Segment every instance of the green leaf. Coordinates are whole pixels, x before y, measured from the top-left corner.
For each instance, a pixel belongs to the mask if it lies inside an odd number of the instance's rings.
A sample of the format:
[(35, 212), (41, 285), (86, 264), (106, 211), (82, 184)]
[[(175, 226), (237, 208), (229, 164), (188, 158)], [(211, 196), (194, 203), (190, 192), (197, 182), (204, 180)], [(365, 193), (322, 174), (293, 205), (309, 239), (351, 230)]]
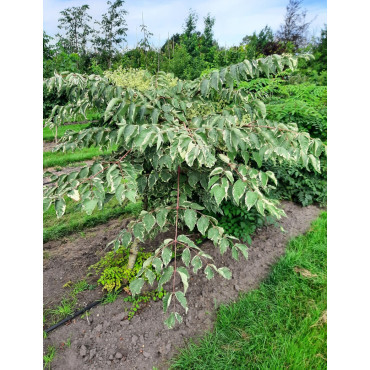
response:
[(184, 294), (185, 294), (188, 288), (188, 281), (189, 277), (190, 277), (188, 272), (186, 268), (182, 266), (181, 266), (177, 268), (177, 272), (178, 272), (181, 278), (184, 288)]
[(254, 159), (258, 166), (259, 167), (263, 166), (262, 165), (262, 159), (259, 153), (257, 152), (253, 152), (252, 155), (253, 155), (253, 159)]
[(153, 265), (157, 273), (160, 273), (162, 269), (162, 262), (158, 257), (154, 257), (152, 263), (152, 267)]
[(133, 227), (133, 233), (135, 237), (136, 238), (143, 242), (144, 240), (144, 235), (145, 229), (143, 224), (141, 223), (136, 223)]
[(126, 230), (121, 238), (121, 241), (122, 245), (126, 248), (131, 243), (132, 237), (131, 233), (130, 233), (127, 231)]
[(206, 277), (209, 281), (210, 280), (214, 277), (214, 269), (209, 266), (210, 265), (207, 265), (204, 271), (206, 275)]
[(143, 222), (145, 227), (148, 232), (152, 229), (156, 222), (156, 220), (154, 216), (150, 213), (147, 213), (143, 218)]
[(223, 268), (219, 268), (217, 271), (220, 275), (229, 280), (230, 278), (231, 280), (232, 274), (229, 268), (225, 267), (221, 267)]
[(311, 154), (308, 156), (310, 161), (312, 165), (316, 172), (321, 173), (320, 166), (320, 161)]
[(265, 209), (264, 203), (263, 201), (259, 199), (256, 204), (257, 211), (263, 216), (264, 216), (264, 207)]
[(181, 324), (183, 320), (182, 317), (179, 313), (175, 312), (174, 315), (175, 313), (175, 317), (177, 321)]
[(220, 253), (223, 254), (224, 254), (229, 247), (229, 242), (227, 238), (222, 238), (220, 242)]
[(186, 314), (188, 310), (188, 308), (187, 301), (185, 295), (182, 291), (177, 291), (175, 294), (176, 297), (179, 302), (185, 310)]
[(165, 224), (167, 219), (167, 217), (169, 210), (163, 208), (158, 211), (156, 215), (157, 223), (162, 229)]
[(141, 292), (141, 290), (144, 284), (144, 280), (143, 278), (139, 278), (134, 280), (130, 283), (129, 287), (133, 297)]
[(208, 238), (217, 243), (218, 240), (220, 236), (219, 233), (219, 229), (217, 227), (213, 227), (208, 230)]
[(182, 260), (186, 266), (189, 266), (190, 261), (191, 257), (191, 254), (189, 248), (185, 248), (187, 249), (183, 250), (182, 255)]
[(82, 203), (82, 207), (85, 212), (89, 215), (91, 215), (98, 203), (98, 199), (90, 199), (92, 200), (87, 200)]
[(152, 284), (153, 286), (154, 279), (155, 281), (156, 275), (149, 269), (148, 268), (145, 272), (145, 275), (148, 280), (151, 286)]
[(222, 173), (224, 171), (223, 168), (219, 167), (216, 168), (211, 172), (209, 176), (211, 177), (212, 176)]
[(268, 180), (268, 178), (267, 174), (261, 171), (259, 172), (259, 176), (262, 186), (262, 187), (266, 187)]
[(239, 249), (243, 254), (243, 255), (247, 261), (248, 257), (248, 247), (244, 244), (235, 244), (235, 247)]
[(190, 239), (186, 236), (182, 234), (178, 236), (177, 240), (189, 246), (194, 248), (195, 249), (199, 249), (191, 239)]
[(191, 231), (193, 230), (197, 221), (197, 212), (192, 209), (186, 209), (184, 213), (184, 217), (185, 223)]
[(209, 180), (208, 187), (209, 188), (211, 188), (213, 184), (214, 184), (219, 180), (219, 176), (214, 176)]
[(242, 197), (247, 186), (241, 179), (238, 179), (233, 186), (232, 193), (235, 201), (238, 205), (241, 197)]
[(60, 218), (65, 212), (66, 208), (66, 204), (64, 199), (62, 198), (60, 198), (55, 201), (55, 209), (57, 217), (58, 218)]
[(232, 246), (232, 257), (236, 260), (240, 259), (239, 258), (239, 256), (237, 248), (234, 246)]
[(44, 198), (43, 201), (43, 212), (45, 212), (49, 209), (52, 202), (52, 200), (48, 198)]
[(172, 329), (174, 327), (175, 323), (175, 315), (172, 311), (169, 316), (164, 322), (165, 324), (168, 328), (168, 329)]
[(230, 161), (229, 157), (228, 157), (223, 154), (219, 154), (219, 158), (224, 162), (228, 164), (230, 163)]
[(247, 205), (248, 210), (255, 204), (258, 198), (258, 194), (254, 192), (250, 191), (249, 190), (246, 194), (245, 201), (246, 207)]
[(298, 140), (300, 144), (301, 148), (303, 151), (306, 155), (309, 147), (309, 138), (307, 133), (300, 133), (298, 136)]
[(275, 183), (276, 186), (277, 184), (277, 180), (274, 173), (270, 171), (267, 171), (266, 173), (269, 178)]
[(234, 178), (231, 172), (229, 171), (225, 171), (225, 174), (228, 179), (231, 183), (234, 183)]
[(173, 294), (169, 292), (167, 293), (166, 293), (163, 299), (163, 312), (166, 313), (169, 306), (170, 306), (172, 295)]
[(201, 93), (204, 98), (207, 94), (208, 94), (209, 90), (210, 81), (207, 79), (205, 79), (201, 82), (200, 87)]
[(213, 195), (216, 201), (217, 205), (220, 205), (223, 199), (225, 198), (226, 194), (225, 188), (220, 186), (221, 185), (217, 184), (211, 189), (211, 192)]
[(199, 231), (202, 235), (205, 235), (209, 225), (209, 218), (206, 216), (202, 215), (198, 220), (197, 225), (197, 227)]
[(163, 284), (167, 283), (170, 280), (174, 270), (173, 266), (169, 266), (163, 270), (163, 273), (158, 283), (158, 289), (160, 290)]
[(194, 257), (191, 262), (192, 267), (193, 265), (193, 270), (195, 274), (196, 274), (198, 270), (202, 267), (202, 262), (199, 256), (194, 256)]
[(172, 257), (172, 248), (170, 247), (165, 247), (162, 251), (162, 259), (165, 266), (167, 266), (170, 261), (171, 261)]

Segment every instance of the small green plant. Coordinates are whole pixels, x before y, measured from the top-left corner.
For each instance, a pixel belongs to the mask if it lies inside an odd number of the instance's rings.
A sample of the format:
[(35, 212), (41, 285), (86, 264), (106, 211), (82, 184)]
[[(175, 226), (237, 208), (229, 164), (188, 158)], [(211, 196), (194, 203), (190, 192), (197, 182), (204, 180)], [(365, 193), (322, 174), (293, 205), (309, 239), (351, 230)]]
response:
[(167, 292), (161, 287), (162, 288), (158, 290), (158, 289), (139, 295), (135, 297), (129, 296), (124, 298), (123, 301), (132, 303), (132, 305), (129, 311), (127, 320), (131, 320), (133, 318), (136, 313), (140, 308), (141, 303), (147, 303), (151, 300), (155, 301), (160, 300), (162, 299)]
[(109, 291), (103, 300), (102, 299), (102, 304), (104, 305), (109, 303), (113, 303), (118, 297), (119, 293), (120, 295), (121, 290), (116, 290), (112, 291)]
[(236, 237), (245, 242), (251, 243), (251, 236), (257, 228), (262, 227), (266, 223), (270, 224), (275, 222), (274, 218), (270, 216), (264, 217), (254, 209), (247, 210), (247, 209), (239, 207), (230, 202), (225, 202), (221, 207), (223, 211), (224, 215), (220, 217), (218, 217), (219, 221), (219, 225), (224, 228), (227, 233)]
[(145, 253), (139, 250), (134, 267), (128, 270), (127, 265), (129, 258), (129, 250), (121, 247), (116, 252), (112, 251), (107, 253), (99, 262), (89, 267), (89, 269), (94, 269), (97, 274), (101, 274), (98, 283), (108, 292), (117, 291), (121, 288), (124, 281), (130, 283), (139, 271), (144, 261), (151, 256), (151, 253)]
[(91, 314), (90, 311), (86, 311), (81, 315), (81, 319), (85, 318), (85, 316), (88, 320), (88, 318)]
[(54, 346), (49, 346), (47, 350), (47, 352), (43, 357), (44, 366), (43, 369), (47, 369), (45, 368), (51, 369), (51, 363), (53, 360), (55, 356), (56, 352), (56, 350)]
[(76, 305), (76, 300), (74, 299), (70, 299), (63, 298), (61, 304), (54, 309), (50, 310), (50, 313), (55, 317), (56, 321), (63, 319), (73, 314), (75, 305)]
[(91, 285), (86, 282), (86, 280), (82, 280), (80, 281), (79, 281), (73, 285), (72, 295), (74, 295), (74, 296), (83, 291), (91, 289)]

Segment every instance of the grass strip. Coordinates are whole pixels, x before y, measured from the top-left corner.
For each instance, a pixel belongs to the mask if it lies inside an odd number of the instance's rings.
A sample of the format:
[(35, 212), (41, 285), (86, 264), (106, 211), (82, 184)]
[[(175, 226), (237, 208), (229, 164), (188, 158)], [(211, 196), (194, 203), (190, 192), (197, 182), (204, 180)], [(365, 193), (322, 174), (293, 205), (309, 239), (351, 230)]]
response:
[(273, 268), (270, 275), (257, 290), (241, 294), (237, 302), (220, 306), (214, 330), (204, 335), (197, 344), (193, 339), (172, 361), (172, 369), (307, 369), (327, 369), (327, 332), (326, 319), (327, 297), (327, 213), (323, 212), (313, 224), (309, 232), (292, 240), (288, 245), (286, 253)]
[(121, 207), (116, 199), (114, 197), (111, 201), (105, 204), (103, 210), (100, 211), (96, 209), (91, 215), (86, 215), (86, 213), (77, 210), (72, 200), (67, 199), (67, 206), (65, 215), (59, 219), (56, 218), (54, 207), (50, 207), (48, 211), (44, 213), (44, 219), (43, 242), (45, 243), (51, 240), (56, 240), (60, 238), (71, 234), (75, 232), (79, 232), (96, 225), (105, 223), (111, 219), (126, 215), (138, 215), (142, 209), (142, 203), (133, 203), (129, 204), (125, 207)]
[(101, 149), (97, 147), (93, 147), (76, 150), (73, 152), (43, 152), (43, 167), (46, 168), (50, 167), (59, 166), (63, 167), (75, 162), (78, 162), (92, 159), (98, 156), (110, 154), (110, 153), (117, 148), (115, 146), (105, 151), (101, 151)]
[[(60, 138), (64, 135), (67, 130), (72, 130), (78, 132), (86, 128), (90, 125), (90, 123), (86, 123), (84, 124), (80, 124), (66, 125), (58, 127), (58, 133), (57, 137)], [(54, 131), (47, 127), (46, 127), (44, 128), (43, 129), (43, 140), (46, 141), (51, 142), (55, 140), (55, 131)]]

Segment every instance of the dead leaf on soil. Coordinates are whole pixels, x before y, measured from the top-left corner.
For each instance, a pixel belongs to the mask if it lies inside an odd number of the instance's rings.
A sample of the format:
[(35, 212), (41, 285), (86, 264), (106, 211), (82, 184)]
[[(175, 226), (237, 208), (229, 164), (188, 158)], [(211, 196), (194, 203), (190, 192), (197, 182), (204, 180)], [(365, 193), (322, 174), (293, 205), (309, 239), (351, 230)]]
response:
[(317, 274), (313, 274), (308, 270), (303, 268), (295, 267), (294, 270), (295, 272), (300, 274), (302, 276), (309, 278), (317, 277), (318, 276)]

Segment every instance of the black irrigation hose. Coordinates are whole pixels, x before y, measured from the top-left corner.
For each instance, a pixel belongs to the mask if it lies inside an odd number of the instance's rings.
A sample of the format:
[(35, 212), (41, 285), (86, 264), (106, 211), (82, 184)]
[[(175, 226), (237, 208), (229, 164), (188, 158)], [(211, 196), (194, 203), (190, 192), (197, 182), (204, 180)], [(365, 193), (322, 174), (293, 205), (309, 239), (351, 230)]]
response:
[(98, 300), (87, 305), (87, 306), (62, 320), (59, 322), (50, 327), (43, 331), (46, 333), (48, 333), (62, 325), (67, 322), (82, 314), (86, 311), (96, 306), (102, 302), (102, 300)]

